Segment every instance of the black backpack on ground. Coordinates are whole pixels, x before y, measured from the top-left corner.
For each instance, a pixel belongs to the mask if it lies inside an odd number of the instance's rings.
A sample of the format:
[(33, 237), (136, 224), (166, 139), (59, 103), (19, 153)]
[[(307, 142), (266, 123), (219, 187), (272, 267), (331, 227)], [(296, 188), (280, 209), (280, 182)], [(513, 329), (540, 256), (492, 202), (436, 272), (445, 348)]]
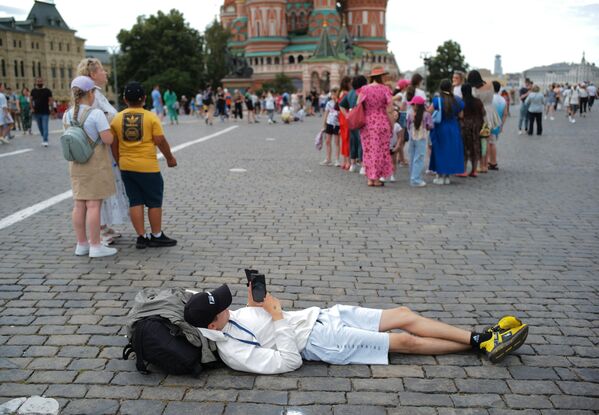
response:
[(181, 332), (178, 326), (171, 323), (168, 319), (158, 316), (151, 316), (138, 320), (133, 327), (133, 334), (123, 351), (123, 359), (128, 360), (130, 354), (135, 353), (137, 370), (145, 375), (151, 372), (147, 369), (146, 362), (156, 366), (166, 373), (176, 375), (183, 375), (190, 374), (197, 377), (203, 370), (201, 359), (202, 348), (192, 345)]

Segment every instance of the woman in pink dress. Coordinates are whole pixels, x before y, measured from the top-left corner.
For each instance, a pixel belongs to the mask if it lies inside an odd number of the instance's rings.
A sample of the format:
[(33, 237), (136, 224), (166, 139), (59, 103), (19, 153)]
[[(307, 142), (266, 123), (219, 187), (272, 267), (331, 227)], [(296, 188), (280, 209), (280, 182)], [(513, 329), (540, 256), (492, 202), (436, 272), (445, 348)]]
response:
[(379, 178), (391, 176), (393, 169), (389, 148), (392, 126), (393, 105), (391, 91), (383, 82), (383, 76), (388, 73), (382, 68), (374, 68), (370, 74), (371, 83), (359, 89), (359, 100), (364, 103), (365, 125), (360, 131), (361, 142), (363, 149), (363, 163), (368, 181), (368, 186), (380, 187), (385, 185)]

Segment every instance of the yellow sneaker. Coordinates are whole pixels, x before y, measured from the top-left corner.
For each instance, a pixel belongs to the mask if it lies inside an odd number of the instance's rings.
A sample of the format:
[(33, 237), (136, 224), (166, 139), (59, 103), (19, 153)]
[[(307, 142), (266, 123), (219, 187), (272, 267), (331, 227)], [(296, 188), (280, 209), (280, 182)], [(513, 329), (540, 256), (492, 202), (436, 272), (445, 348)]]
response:
[(480, 349), (486, 351), (489, 358), (492, 363), (497, 363), (501, 361), (510, 353), (518, 349), (526, 340), (528, 333), (528, 325), (523, 324), (519, 326), (505, 331), (499, 331), (493, 332), (492, 338), (480, 344)]
[(511, 315), (506, 315), (501, 318), (496, 325), (486, 328), (484, 332), (499, 332), (516, 328), (523, 325), (522, 321), (516, 317)]

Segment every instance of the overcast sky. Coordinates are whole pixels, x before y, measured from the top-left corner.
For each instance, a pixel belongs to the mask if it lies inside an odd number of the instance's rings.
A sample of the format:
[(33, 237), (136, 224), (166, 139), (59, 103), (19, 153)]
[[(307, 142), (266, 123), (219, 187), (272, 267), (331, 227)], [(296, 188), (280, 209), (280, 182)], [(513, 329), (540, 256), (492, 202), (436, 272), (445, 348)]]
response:
[[(468, 63), (473, 67), (493, 69), (494, 55), (501, 54), (504, 72), (519, 72), (534, 66), (562, 62), (579, 62), (584, 50), (588, 61), (599, 63), (599, 3), (582, 0), (507, 0), (490, 2), (477, 0), (388, 0), (387, 33), (390, 49), (395, 55), (401, 71), (414, 69), (422, 65), (421, 52), (435, 53), (437, 47), (449, 38), (459, 43)], [(145, 0), (116, 1), (112, 0), (93, 2), (77, 0), (56, 0), (57, 8), (69, 26), (77, 31), (77, 35), (86, 39), (89, 46), (108, 46), (117, 45), (116, 35), (121, 28), (131, 29), (138, 15), (151, 15), (160, 10), (166, 12), (174, 7), (182, 12), (191, 26), (201, 31), (218, 15), (222, 0), (171, 1)], [(13, 16), (19, 19), (25, 19), (33, 4), (32, 0), (7, 1), (0, 0), (0, 16)]]

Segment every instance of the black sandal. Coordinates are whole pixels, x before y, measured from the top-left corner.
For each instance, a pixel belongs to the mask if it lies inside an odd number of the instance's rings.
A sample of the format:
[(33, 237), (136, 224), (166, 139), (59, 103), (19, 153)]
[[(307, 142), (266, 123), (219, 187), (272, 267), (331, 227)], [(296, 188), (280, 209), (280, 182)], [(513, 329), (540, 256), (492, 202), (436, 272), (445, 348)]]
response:
[(498, 168), (498, 164), (493, 164), (489, 163), (488, 168), (490, 170), (495, 170), (495, 171), (499, 170)]

